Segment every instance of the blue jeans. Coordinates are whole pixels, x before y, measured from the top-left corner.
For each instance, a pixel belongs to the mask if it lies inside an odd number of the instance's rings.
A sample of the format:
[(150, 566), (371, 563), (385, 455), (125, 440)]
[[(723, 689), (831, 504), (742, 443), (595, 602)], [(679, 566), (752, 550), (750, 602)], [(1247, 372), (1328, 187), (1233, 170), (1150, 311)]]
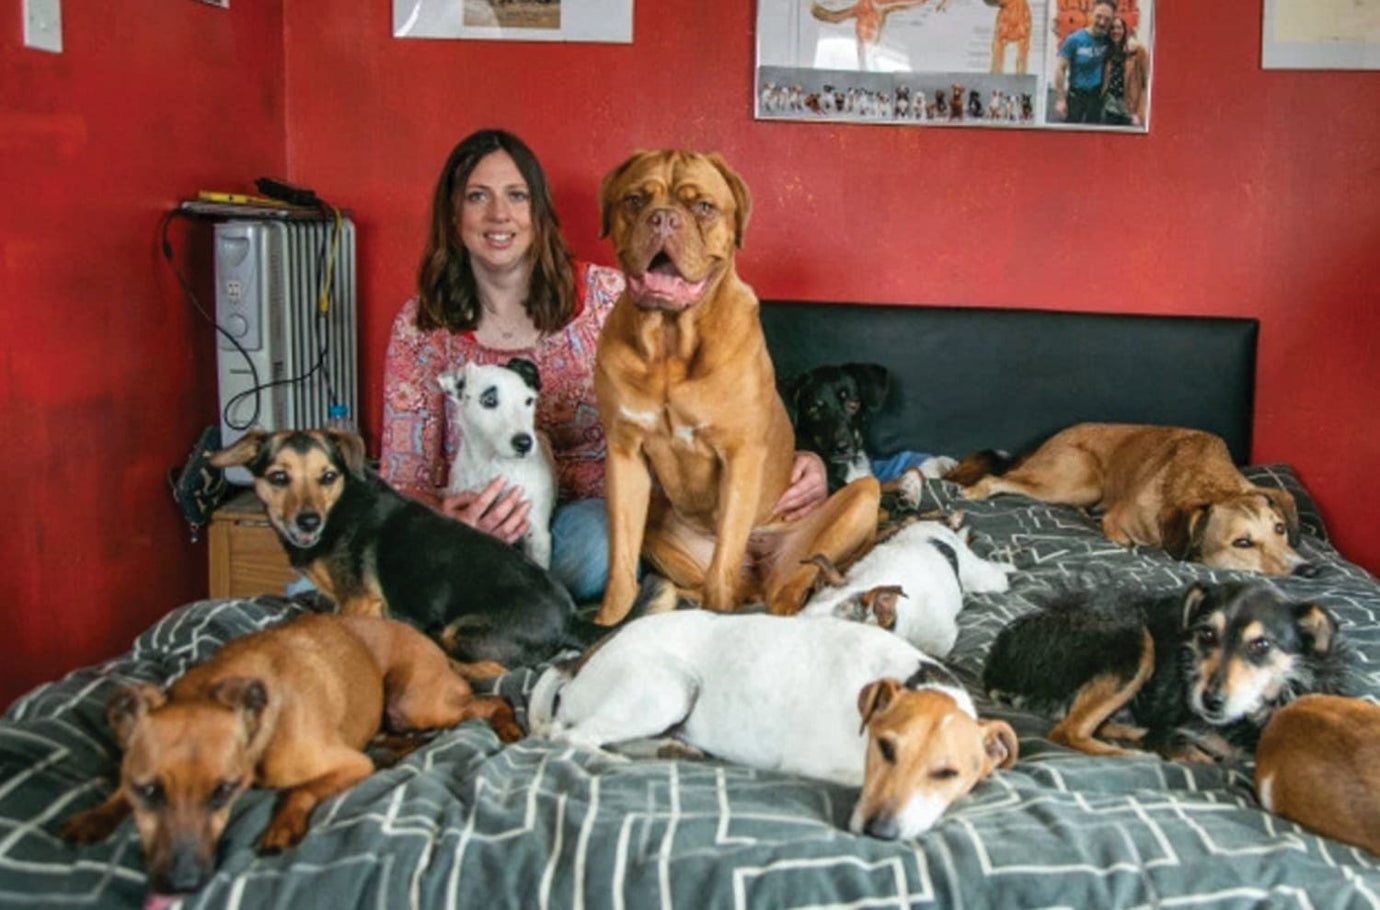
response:
[(552, 523), (552, 553), (550, 571), (553, 577), (569, 590), (577, 604), (595, 603), (601, 599), (608, 580), (608, 525), (605, 500), (600, 498), (573, 501), (560, 506), (554, 512)]
[(898, 477), (910, 468), (919, 466), (931, 456), (927, 453), (904, 451), (887, 458), (871, 460), (873, 472), (879, 482), (885, 483)]

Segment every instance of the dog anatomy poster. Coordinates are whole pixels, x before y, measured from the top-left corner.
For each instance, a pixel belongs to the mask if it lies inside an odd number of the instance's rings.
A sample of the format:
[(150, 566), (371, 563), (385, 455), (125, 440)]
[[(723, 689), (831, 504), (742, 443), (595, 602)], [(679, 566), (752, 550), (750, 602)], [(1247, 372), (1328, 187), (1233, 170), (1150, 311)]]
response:
[(1153, 0), (811, 0), (758, 0), (755, 112), (758, 119), (817, 120), (933, 126), (1080, 129), (1146, 133), (1149, 122), (1149, 98), (1153, 53)]
[(453, 38), (540, 41), (632, 43), (632, 0), (393, 0), (393, 36), (397, 38)]

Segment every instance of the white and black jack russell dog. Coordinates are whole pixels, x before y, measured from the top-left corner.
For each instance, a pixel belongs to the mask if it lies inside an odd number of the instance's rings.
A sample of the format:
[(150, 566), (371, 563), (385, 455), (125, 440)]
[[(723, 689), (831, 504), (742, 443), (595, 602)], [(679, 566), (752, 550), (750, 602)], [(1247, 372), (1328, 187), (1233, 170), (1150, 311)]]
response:
[(814, 557), (829, 585), (817, 591), (802, 610), (801, 616), (839, 616), (889, 628), (917, 648), (934, 657), (947, 657), (958, 636), (957, 617), (963, 606), (965, 592), (1006, 592), (1013, 566), (978, 557), (967, 544), (966, 535), (939, 521), (928, 520), (912, 522), (879, 543), (841, 575), (821, 557)]
[(760, 614), (720, 614), (698, 610), (680, 610), (634, 619), (573, 662), (550, 666), (537, 681), (528, 707), (532, 734), (593, 750), (650, 737), (669, 736), (715, 757), (761, 769), (793, 773), (863, 789), (849, 825), (852, 831), (884, 838), (913, 837), (929, 829), (949, 806), (997, 768), (1015, 762), (1018, 741), (1010, 727), (1001, 721), (979, 721), (970, 695), (947, 669), (894, 634), (873, 626), (827, 617), (809, 620)]
[(515, 357), (503, 365), (481, 365), (470, 363), (439, 375), (438, 384), (455, 403), (461, 442), (450, 469), (447, 491), (450, 495), (486, 487), (495, 477), (503, 477), (508, 487), (520, 487), (529, 505), (529, 529), (520, 542), (526, 555), (544, 569), (549, 568), (551, 552), (550, 522), (556, 495), (555, 466), (547, 436), (535, 429), (535, 406), (541, 383), (537, 367), (530, 361)]

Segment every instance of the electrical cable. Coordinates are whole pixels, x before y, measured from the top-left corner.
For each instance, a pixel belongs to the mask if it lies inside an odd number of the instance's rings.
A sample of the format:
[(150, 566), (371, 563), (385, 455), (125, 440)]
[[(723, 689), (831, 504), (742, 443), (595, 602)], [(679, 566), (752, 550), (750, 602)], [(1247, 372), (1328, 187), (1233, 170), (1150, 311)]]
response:
[[(324, 366), (329, 347), (329, 332), (320, 331), (322, 340), (315, 362), (309, 370), (301, 375), (262, 382), (252, 357), (235, 336), (222, 326), (203, 306), (183, 273), (176, 266), (168, 231), (173, 217), (190, 217), (189, 213), (174, 208), (163, 215), (160, 230), (162, 255), (189, 302), (222, 335), (228, 339), (250, 370), (251, 386), (231, 397), (221, 409), (222, 420), (227, 428), (238, 431), (248, 430), (258, 424), (262, 411), (262, 393), (271, 388), (305, 382), (320, 371), (327, 378), (332, 403), (337, 402), (338, 397), (329, 373)], [(334, 227), (332, 238), (317, 253), (318, 262), (325, 259), (322, 280), (317, 297), (316, 320), (323, 323), (330, 312), (330, 296), (334, 286), (334, 271), (342, 229), (343, 218), (339, 210), (322, 201), (319, 206), (333, 215)], [(233, 410), (253, 395), (253, 409), (248, 420), (238, 424), (232, 417)]]

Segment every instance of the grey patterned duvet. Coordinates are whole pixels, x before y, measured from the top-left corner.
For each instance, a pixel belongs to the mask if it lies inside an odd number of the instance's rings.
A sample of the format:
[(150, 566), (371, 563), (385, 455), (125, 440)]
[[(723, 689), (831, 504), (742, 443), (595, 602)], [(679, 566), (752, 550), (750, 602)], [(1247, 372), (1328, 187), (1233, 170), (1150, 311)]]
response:
[[(505, 748), (482, 722), (467, 723), (317, 809), (306, 841), (281, 855), (258, 856), (251, 845), (267, 821), (273, 796), (256, 791), (237, 802), (214, 879), (184, 907), (302, 908), (501, 907), (997, 907), (1380, 907), (1380, 858), (1315, 836), (1261, 810), (1251, 792), (1249, 767), (1175, 765), (1155, 758), (1098, 759), (1069, 752), (1042, 739), (1047, 721), (980, 702), (979, 707), (1011, 722), (1021, 736), (1021, 762), (980, 785), (928, 834), (911, 842), (884, 842), (852, 836), (844, 828), (856, 791), (708, 760), (616, 760), (530, 738)], [(34, 691), (13, 705), (0, 724), (0, 906), (138, 907), (146, 892), (136, 834), (128, 822), (107, 842), (78, 849), (56, 837), (63, 820), (106, 796), (118, 761), (102, 715), (107, 692), (120, 681), (167, 681), (227, 640), (300, 613), (303, 607), (275, 598), (198, 602), (175, 610), (141, 636), (126, 655)], [(970, 596), (960, 617), (961, 637), (948, 663), (972, 686), (997, 631), (1055, 586), (1082, 574), (1134, 590), (1174, 589), (1189, 580), (1231, 577), (1151, 551), (1124, 551), (1102, 540), (1093, 521), (1075, 511), (1009, 496), (980, 504), (954, 502), (955, 487), (930, 481), (921, 508), (964, 508), (976, 551), (1017, 565), (1010, 593)], [(1281, 579), (1279, 587), (1332, 609), (1361, 656), (1368, 694), (1380, 697), (1380, 583), (1331, 548), (1316, 512), (1287, 466), (1248, 469), (1251, 479), (1287, 486), (1299, 497), (1305, 531), (1301, 552), (1324, 569), (1313, 579)], [(528, 667), (496, 681), (521, 710), (536, 674)]]

